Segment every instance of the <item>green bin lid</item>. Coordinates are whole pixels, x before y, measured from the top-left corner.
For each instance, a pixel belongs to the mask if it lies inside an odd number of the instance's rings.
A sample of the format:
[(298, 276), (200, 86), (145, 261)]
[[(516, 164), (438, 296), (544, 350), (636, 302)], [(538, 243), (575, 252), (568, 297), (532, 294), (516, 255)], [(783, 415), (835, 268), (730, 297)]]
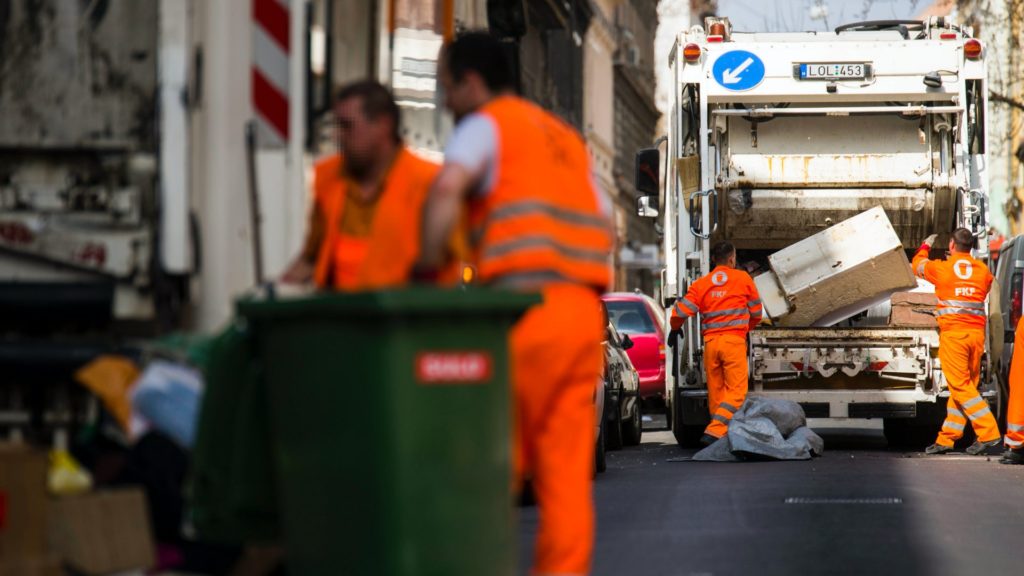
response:
[(253, 319), (283, 319), (298, 316), (322, 315), (361, 316), (377, 316), (382, 314), (423, 315), (435, 315), (439, 313), (446, 315), (507, 314), (516, 315), (542, 300), (539, 294), (507, 291), (484, 288), (458, 289), (447, 289), (419, 287), (406, 289), (355, 293), (322, 293), (311, 296), (270, 299), (245, 298), (236, 301), (236, 310), (240, 316)]

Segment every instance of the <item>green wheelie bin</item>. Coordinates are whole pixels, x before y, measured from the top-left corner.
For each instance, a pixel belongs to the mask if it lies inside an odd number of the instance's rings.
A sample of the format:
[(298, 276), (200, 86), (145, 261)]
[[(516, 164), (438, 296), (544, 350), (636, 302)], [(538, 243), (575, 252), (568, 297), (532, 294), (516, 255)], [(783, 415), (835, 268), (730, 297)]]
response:
[(332, 294), (299, 299), (238, 302), (238, 313), (248, 324), (267, 389), (271, 453), (278, 489), (278, 500), (289, 575), (373, 575), (504, 576), (514, 574), (517, 554), (511, 488), (510, 424), (512, 411), (507, 344), (511, 326), (540, 296), (477, 289), (452, 290), (418, 289), (345, 295)]

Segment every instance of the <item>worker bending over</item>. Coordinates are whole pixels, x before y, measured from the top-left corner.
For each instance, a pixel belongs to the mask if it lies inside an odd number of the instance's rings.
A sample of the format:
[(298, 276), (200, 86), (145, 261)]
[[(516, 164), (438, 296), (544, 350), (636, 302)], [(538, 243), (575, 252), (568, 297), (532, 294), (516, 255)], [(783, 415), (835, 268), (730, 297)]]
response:
[(981, 358), (984, 352), (986, 320), (985, 303), (993, 278), (985, 264), (970, 255), (977, 241), (967, 228), (959, 228), (953, 232), (949, 245), (949, 257), (945, 260), (928, 260), (928, 254), (937, 236), (933, 234), (926, 239), (913, 258), (912, 266), (916, 275), (934, 284), (938, 301), (935, 313), (940, 330), (939, 359), (950, 394), (947, 404), (947, 415), (935, 442), (924, 451), (929, 454), (940, 454), (952, 451), (955, 442), (963, 436), (965, 427), (970, 420), (978, 440), (966, 449), (967, 453), (974, 455), (984, 454), (1002, 442), (996, 421), (988, 404), (979, 393), (977, 387), (980, 376)]
[(388, 89), (374, 81), (360, 81), (340, 88), (334, 106), (341, 152), (316, 162), (313, 185), (314, 203), (303, 251), (282, 276), (283, 282), (302, 283), (312, 280), (321, 288), (349, 291), (377, 289), (404, 284), (410, 279), (412, 267), (418, 254), (420, 214), (430, 186), (439, 170), (439, 165), (417, 156), (404, 146), (401, 138), (399, 109)]
[(480, 283), (496, 287), (542, 294), (543, 302), (529, 309), (510, 334), (511, 375), (515, 401), (515, 463), (518, 474), (531, 476), (540, 511), (540, 527), (535, 546), (533, 574), (588, 574), (594, 537), (592, 490), (595, 438), (594, 387), (602, 375), (604, 329), (600, 295), (610, 283), (609, 255), (612, 251), (610, 204), (592, 180), (588, 152), (581, 136), (561, 119), (512, 93), (516, 82), (500, 41), (484, 33), (467, 33), (442, 50), (439, 73), (448, 105), (458, 123), (445, 151), (445, 161), (425, 207), (420, 272), (440, 266), (444, 243), (463, 205), (468, 207), (472, 255)]
[(762, 304), (755, 285), (749, 273), (736, 268), (736, 254), (734, 246), (726, 241), (712, 247), (711, 257), (714, 268), (709, 274), (693, 282), (684, 298), (677, 300), (672, 309), (669, 345), (675, 347), (684, 319), (700, 314), (704, 345), (704, 359), (711, 419), (701, 440), (701, 444), (708, 445), (725, 435), (730, 421), (745, 400), (748, 388), (747, 334), (762, 320)]

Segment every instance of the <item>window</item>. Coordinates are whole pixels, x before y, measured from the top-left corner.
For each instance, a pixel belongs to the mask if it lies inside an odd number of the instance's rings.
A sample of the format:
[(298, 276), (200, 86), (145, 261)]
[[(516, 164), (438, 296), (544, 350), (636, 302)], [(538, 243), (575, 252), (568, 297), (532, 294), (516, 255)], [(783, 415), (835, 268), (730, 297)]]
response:
[(650, 334), (656, 332), (654, 324), (642, 302), (636, 301), (612, 301), (606, 303), (610, 319), (618, 332), (625, 334)]

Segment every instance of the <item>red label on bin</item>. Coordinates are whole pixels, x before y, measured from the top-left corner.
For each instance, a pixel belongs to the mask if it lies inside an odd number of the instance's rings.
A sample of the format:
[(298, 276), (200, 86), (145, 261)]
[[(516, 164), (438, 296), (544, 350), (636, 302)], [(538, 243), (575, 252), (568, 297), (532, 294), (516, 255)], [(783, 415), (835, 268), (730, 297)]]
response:
[(481, 351), (439, 351), (435, 352), (423, 352), (417, 355), (415, 362), (415, 375), (418, 382), (426, 384), (463, 384), (482, 383), (491, 380), (493, 368), (493, 361), (490, 353)]

